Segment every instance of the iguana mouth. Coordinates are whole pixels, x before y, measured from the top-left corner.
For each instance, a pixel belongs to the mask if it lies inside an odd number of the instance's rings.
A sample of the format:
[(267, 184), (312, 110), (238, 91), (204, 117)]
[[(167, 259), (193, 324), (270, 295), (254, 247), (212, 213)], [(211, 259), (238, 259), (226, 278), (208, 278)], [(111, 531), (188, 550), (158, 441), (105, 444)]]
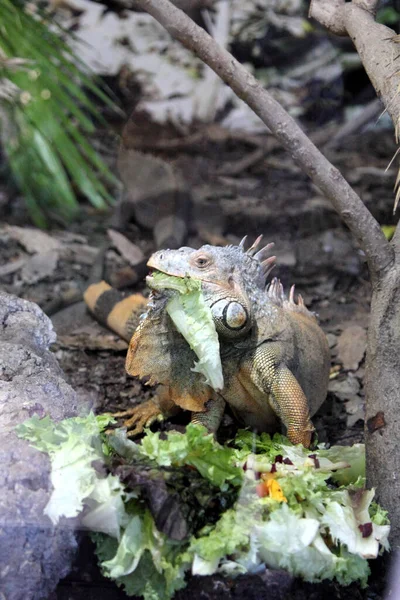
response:
[[(149, 273), (146, 277), (146, 284), (151, 290), (153, 295), (157, 296), (164, 295), (168, 295), (172, 292), (178, 289), (173, 283), (174, 278), (177, 279), (183, 279), (182, 275), (173, 276), (165, 271), (151, 267), (149, 270)], [(162, 274), (168, 276), (161, 286), (159, 282), (158, 283), (153, 275)], [(169, 286), (168, 277), (171, 277), (171, 282)]]

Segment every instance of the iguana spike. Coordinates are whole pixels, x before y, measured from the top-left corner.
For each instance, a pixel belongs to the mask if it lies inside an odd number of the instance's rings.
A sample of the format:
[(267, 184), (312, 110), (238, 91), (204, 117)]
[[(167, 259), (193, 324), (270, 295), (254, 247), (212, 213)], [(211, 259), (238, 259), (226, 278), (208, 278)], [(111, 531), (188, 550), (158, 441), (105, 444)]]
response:
[(273, 242), (269, 243), (255, 254), (254, 257), (255, 259), (259, 260), (260, 264), (266, 258), (267, 258), (269, 251), (273, 248), (275, 244)]
[(257, 251), (261, 241), (263, 237), (263, 235), (259, 235), (261, 236), (258, 236), (254, 243), (252, 245), (246, 252), (248, 255), (253, 256)]
[(246, 235), (245, 235), (239, 244), (239, 247), (244, 251), (245, 246), (246, 242), (248, 236)]
[(292, 285), (290, 289), (289, 296), (289, 302), (292, 304), (296, 304), (294, 299), (295, 285)]
[(263, 269), (263, 274), (266, 278), (275, 266), (276, 256), (271, 256), (262, 262), (261, 265)]
[(280, 280), (275, 277), (272, 281), (267, 290), (267, 292), (272, 301), (276, 303), (277, 305), (282, 306), (282, 304), (285, 298), (284, 295), (283, 287), (280, 281)]

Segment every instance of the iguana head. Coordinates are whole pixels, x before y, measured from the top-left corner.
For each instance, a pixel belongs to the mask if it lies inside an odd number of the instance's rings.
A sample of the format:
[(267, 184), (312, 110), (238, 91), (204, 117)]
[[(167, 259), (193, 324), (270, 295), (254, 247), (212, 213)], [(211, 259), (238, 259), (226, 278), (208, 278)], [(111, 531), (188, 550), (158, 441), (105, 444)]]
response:
[[(201, 282), (203, 294), (212, 311), (217, 330), (221, 334), (228, 337), (236, 337), (244, 334), (251, 328), (253, 316), (253, 308), (259, 297), (264, 291), (268, 274), (274, 266), (276, 257), (268, 255), (273, 244), (261, 245), (262, 236), (259, 236), (251, 247), (246, 249), (246, 236), (238, 246), (231, 246), (221, 247), (206, 245), (197, 250), (187, 247), (183, 247), (177, 250), (162, 250), (155, 253), (151, 256), (147, 264), (151, 270), (156, 270), (171, 276), (182, 277), (188, 276)], [(152, 274), (146, 278), (148, 286), (152, 289)]]

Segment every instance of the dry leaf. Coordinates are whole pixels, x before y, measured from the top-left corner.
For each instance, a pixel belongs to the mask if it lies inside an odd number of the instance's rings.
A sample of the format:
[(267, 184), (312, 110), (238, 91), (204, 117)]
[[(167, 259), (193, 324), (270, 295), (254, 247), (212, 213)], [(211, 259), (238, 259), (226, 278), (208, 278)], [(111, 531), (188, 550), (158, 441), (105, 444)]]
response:
[(345, 369), (355, 371), (358, 367), (364, 356), (366, 349), (367, 336), (366, 331), (364, 328), (358, 325), (353, 325), (346, 328), (339, 337), (337, 343), (338, 353), (337, 357)]
[(61, 243), (59, 241), (43, 231), (33, 228), (25, 228), (14, 226), (7, 226), (6, 229), (7, 233), (14, 239), (18, 241), (29, 253), (44, 253), (57, 250), (61, 247)]
[(36, 254), (27, 260), (22, 269), (21, 274), (22, 280), (29, 284), (34, 284), (53, 274), (57, 266), (58, 258), (58, 253), (53, 251), (37, 254)]
[(18, 258), (15, 260), (13, 260), (4, 265), (0, 266), (0, 277), (8, 275), (13, 273), (23, 267), (26, 261), (26, 258)]
[(125, 236), (118, 232), (112, 229), (108, 229), (107, 232), (110, 239), (115, 247), (126, 260), (133, 266), (137, 265), (145, 260), (145, 256), (139, 247), (128, 240)]

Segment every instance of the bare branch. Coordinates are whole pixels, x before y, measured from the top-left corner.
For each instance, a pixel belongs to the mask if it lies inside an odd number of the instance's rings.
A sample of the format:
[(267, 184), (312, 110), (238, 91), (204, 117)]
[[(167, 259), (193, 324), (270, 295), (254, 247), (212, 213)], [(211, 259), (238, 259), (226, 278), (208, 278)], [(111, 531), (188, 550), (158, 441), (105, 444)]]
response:
[(345, 4), (345, 0), (311, 0), (309, 13), (309, 17), (316, 20), (334, 34), (341, 36), (347, 36), (347, 31), (343, 23), (342, 8)]
[(331, 201), (334, 207), (348, 226), (366, 254), (372, 277), (376, 276), (393, 262), (394, 256), (393, 250), (385, 238), (377, 222), (337, 169), (326, 159), (284, 109), (240, 63), (227, 51), (221, 48), (211, 36), (167, 0), (135, 0), (135, 4), (144, 9), (166, 28), (169, 33), (186, 47), (193, 51), (228, 84), (238, 96), (247, 103), (270, 129), (294, 159)]

